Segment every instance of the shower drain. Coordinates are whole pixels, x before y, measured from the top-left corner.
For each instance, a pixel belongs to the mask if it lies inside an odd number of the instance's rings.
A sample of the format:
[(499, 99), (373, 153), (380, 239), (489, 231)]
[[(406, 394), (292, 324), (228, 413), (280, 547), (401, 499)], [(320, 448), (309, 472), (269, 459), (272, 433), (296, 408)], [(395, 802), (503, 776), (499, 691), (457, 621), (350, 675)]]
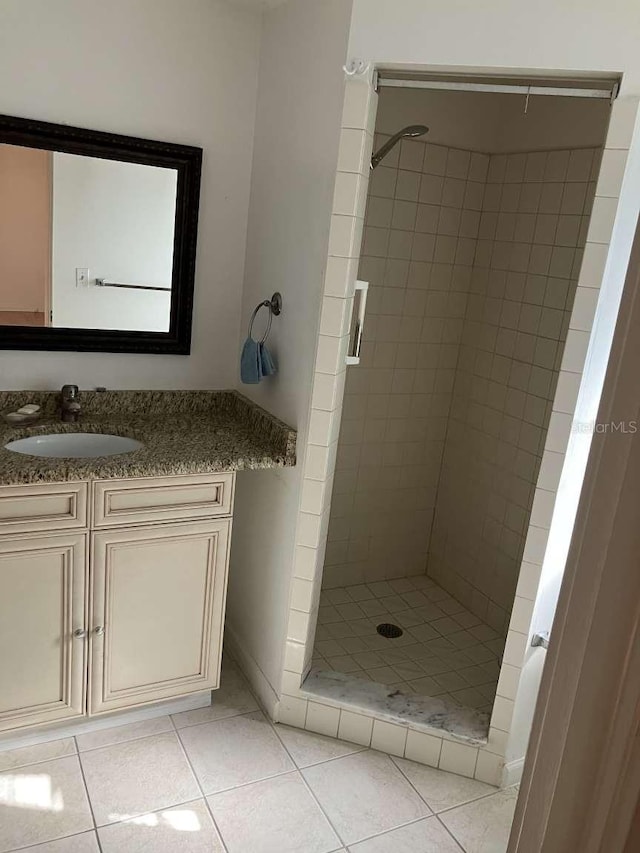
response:
[(403, 630), (398, 626), (394, 624), (390, 623), (380, 623), (376, 629), (378, 634), (384, 637), (389, 638), (397, 638), (403, 635)]

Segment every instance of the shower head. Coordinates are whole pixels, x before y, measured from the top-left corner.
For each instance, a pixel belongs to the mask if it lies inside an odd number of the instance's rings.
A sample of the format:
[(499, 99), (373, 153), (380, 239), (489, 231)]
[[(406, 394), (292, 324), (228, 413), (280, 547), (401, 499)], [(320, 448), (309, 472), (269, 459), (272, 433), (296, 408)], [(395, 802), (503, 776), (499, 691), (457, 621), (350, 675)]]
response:
[(402, 129), (394, 135), (376, 152), (372, 155), (370, 167), (373, 171), (381, 161), (401, 139), (418, 137), (428, 133), (429, 128), (423, 125), (411, 125)]

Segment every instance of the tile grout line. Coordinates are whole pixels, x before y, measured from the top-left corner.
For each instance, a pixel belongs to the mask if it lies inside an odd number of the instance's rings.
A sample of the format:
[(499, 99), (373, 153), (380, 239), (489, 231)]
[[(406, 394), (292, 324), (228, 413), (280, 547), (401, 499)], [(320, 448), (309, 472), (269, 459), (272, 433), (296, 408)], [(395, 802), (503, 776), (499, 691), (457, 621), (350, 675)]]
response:
[(210, 816), (215, 830), (225, 853), (228, 853), (228, 849), (222, 833), (216, 821), (206, 795), (204, 791), (186, 750), (172, 716), (169, 715), (170, 722), (179, 745), (199, 790), (206, 809)]
[(396, 825), (379, 833), (360, 839), (352, 844), (358, 844), (379, 838), (403, 828), (415, 825), (423, 821), (430, 820), (438, 816), (432, 812), (431, 813), (401, 824)]
[[(211, 723), (233, 718), (239, 716), (247, 715), (262, 709), (255, 709), (252, 711), (240, 711), (223, 716), (212, 720), (208, 720), (183, 726), (179, 728), (175, 725), (171, 714), (165, 715), (172, 721), (172, 729), (141, 735), (110, 743), (81, 750), (76, 753), (71, 753), (66, 756), (59, 756), (60, 758), (69, 757), (74, 754), (79, 755), (104, 749), (126, 743), (131, 743), (192, 728)], [(46, 759), (40, 762), (33, 762), (35, 764), (56, 759)], [(177, 713), (191, 713), (189, 711)], [(100, 731), (107, 731), (110, 729), (104, 729)], [(161, 719), (161, 717), (149, 719)], [(117, 725), (112, 728), (119, 728)]]
[[(459, 847), (462, 853), (466, 853), (466, 851), (444, 824), (438, 817), (438, 813), (434, 812), (431, 807), (424, 798), (419, 793), (398, 765), (394, 762), (394, 756), (388, 755), (393, 764), (399, 771), (419, 797), (427, 806), (430, 810), (431, 814), (405, 824), (386, 830), (382, 833), (372, 836), (353, 843), (360, 843), (365, 840), (369, 840), (373, 838), (381, 837), (387, 833), (399, 828), (419, 822), (431, 816), (436, 818), (439, 823), (453, 840), (455, 844)], [(302, 780), (309, 791), (312, 797), (327, 820), (330, 826), (344, 845), (345, 849), (348, 849), (348, 845), (342, 841), (342, 837), (335, 827), (318, 800), (315, 794), (303, 774), (302, 770), (307, 768), (299, 768), (293, 757), (279, 735), (276, 726), (279, 725), (271, 720), (263, 710), (265, 718), (275, 733), (278, 739), (289, 756)], [(236, 668), (249, 691), (253, 696), (260, 706), (259, 700), (234, 658), (234, 664), (236, 664)], [(376, 751), (369, 747), (363, 747), (362, 749), (350, 754), (358, 754), (364, 752), (371, 752)], [(309, 767), (316, 767), (339, 759), (328, 759), (313, 765), (309, 765)], [(494, 792), (477, 799), (483, 799), (490, 796), (494, 796)], [(302, 731), (307, 732), (308, 730), (304, 729), (300, 729), (296, 731)], [(205, 796), (205, 801), (209, 807), (209, 804)], [(318, 734), (320, 733), (308, 732), (310, 734)], [(177, 729), (178, 738), (180, 739), (179, 732)], [(448, 809), (443, 811), (443, 813), (450, 810)], [(305, 715), (305, 726), (306, 724), (306, 713)], [(346, 756), (341, 756), (338, 758), (342, 758)], [(277, 777), (269, 777), (273, 779)], [(456, 806), (451, 808), (458, 808)], [(336, 735), (336, 740), (338, 740)]]
[[(27, 767), (37, 766), (44, 763), (48, 763), (52, 761), (56, 761), (60, 759), (78, 756), (80, 752), (76, 751), (35, 761), (8, 767), (0, 770), (0, 776), (5, 773), (17, 771), (21, 770)], [(41, 746), (47, 743), (51, 743), (51, 740), (40, 744), (34, 744), (34, 746)], [(68, 738), (59, 738), (60, 741)], [(71, 737), (75, 739), (75, 736), (69, 736)], [(16, 749), (21, 749), (21, 747), (17, 747)], [(24, 747), (28, 749), (33, 747)], [(8, 753), (13, 750), (7, 750)]]
[[(168, 805), (160, 806), (129, 815), (123, 819), (112, 821), (106, 824), (102, 824), (98, 827), (94, 820), (96, 835), (98, 834), (98, 830), (104, 828), (121, 824), (125, 824), (131, 820), (142, 817), (147, 814), (155, 814), (162, 811), (166, 811), (184, 805), (194, 802), (193, 798)], [(186, 759), (199, 791), (202, 793), (202, 790), (197, 777), (191, 766), (188, 756), (184, 755)], [(125, 743), (130, 743), (133, 741), (124, 741), (111, 746), (119, 746)], [(175, 730), (174, 731), (159, 733), (160, 734), (178, 734)], [(184, 753), (184, 748), (178, 736), (177, 740)], [(93, 808), (90, 797), (88, 797), (93, 817)], [(197, 798), (207, 800), (203, 793), (201, 797)], [(143, 740), (149, 738), (137, 738), (136, 741)], [(90, 750), (91, 753), (97, 750)], [(98, 835), (98, 842), (100, 843)], [(148, 737), (154, 737), (152, 735)], [(100, 849), (102, 850), (101, 844)], [(85, 785), (86, 788), (86, 780)]]
[(307, 729), (299, 729), (293, 726), (286, 726), (286, 724), (276, 723), (269, 721), (272, 727), (281, 726), (311, 736), (326, 737), (344, 744), (352, 744), (358, 747), (352, 751), (339, 756), (325, 759), (300, 767), (298, 766), (288, 748), (276, 729), (276, 735), (291, 758), (296, 768), (301, 771), (322, 765), (323, 764), (328, 764), (346, 757), (368, 751), (377, 751), (368, 746), (355, 744), (351, 741), (342, 740), (337, 736), (326, 735)]
[(460, 849), (463, 853), (467, 853), (467, 850), (446, 825), (440, 819), (437, 813), (435, 816), (439, 824), (453, 841)]
[[(294, 765), (304, 785), (332, 830), (333, 831), (343, 847), (346, 847), (346, 843), (331, 820), (304, 776), (301, 768), (299, 768), (293, 756), (282, 739), (280, 737), (275, 727), (275, 724), (269, 720), (269, 723), (280, 743)], [(314, 766), (319, 766), (324, 763), (329, 762), (320, 762)], [(341, 848), (335, 848), (338, 850)]]
[[(395, 759), (401, 757), (397, 756), (389, 756), (394, 764), (411, 786), (433, 812), (434, 816), (446, 813), (452, 810), (496, 795), (503, 789), (493, 786), (496, 790), (481, 795), (446, 808), (436, 812), (423, 795), (422, 796), (411, 780), (397, 763)], [(462, 776), (458, 774), (453, 773), (451, 774), (470, 782), (478, 782), (481, 784), (488, 784), (474, 778)], [(443, 773), (450, 773), (452, 772), (421, 764), (421, 766)], [(400, 759), (410, 761), (412, 759)]]
[(4, 852), (6, 853), (23, 853), (23, 851), (33, 850), (45, 844), (50, 844), (85, 835), (91, 834), (95, 836), (100, 853), (102, 853), (102, 848), (100, 844), (95, 827), (93, 830), (84, 830), (78, 833), (74, 833), (70, 835), (66, 835), (46, 841), (42, 841), (31, 844), (25, 847), (11, 848), (12, 849)]
[[(214, 816), (206, 794), (203, 789), (195, 769), (191, 763), (189, 756), (180, 736), (180, 731), (176, 726), (175, 721), (170, 714), (169, 718), (179, 744), (191, 772), (201, 794), (206, 809), (210, 817), (224, 851), (228, 853), (228, 848), (221, 830)], [(191, 729), (191, 726), (186, 727)]]
[[(379, 833), (359, 839), (351, 844), (357, 844), (383, 836), (398, 829), (418, 823), (429, 818), (437, 816), (427, 801), (418, 792), (410, 781), (396, 764), (393, 762), (395, 766), (400, 772), (403, 777), (418, 796), (421, 801), (426, 805), (430, 813), (422, 816), (414, 820), (391, 827)], [(296, 764), (299, 773), (302, 777), (308, 789), (339, 838), (342, 840), (342, 836), (333, 825), (330, 819), (304, 776), (303, 770), (329, 763), (363, 752), (375, 752), (377, 751), (369, 747), (363, 747), (362, 749), (340, 756), (323, 761), (301, 768)], [(288, 753), (295, 765), (295, 761), (285, 744), (280, 737), (283, 746)], [(306, 732), (312, 735), (319, 734), (313, 732)], [(387, 756), (393, 761), (393, 756)], [(275, 729), (275, 724), (271, 724)]]
[[(78, 749), (78, 755), (80, 755), (95, 752), (102, 749), (106, 749), (126, 743), (132, 743), (166, 734), (170, 734), (173, 731), (171, 730), (160, 731), (148, 734), (141, 735), (97, 746), (82, 750)], [(104, 729), (100, 731), (108, 731), (111, 729)], [(113, 726), (114, 730), (120, 726)], [(150, 718), (153, 719), (161, 719), (159, 718)]]
[(74, 743), (77, 751), (78, 764), (89, 806), (91, 816), (94, 827), (94, 831), (99, 851), (102, 851), (102, 845), (98, 833), (98, 829), (93, 805), (87, 783), (83, 765), (81, 759), (76, 736), (73, 736)]
[[(261, 704), (259, 698), (255, 693), (236, 661), (232, 658), (236, 669), (243, 683), (258, 705), (263, 718), (274, 732), (275, 736), (290, 759), (293, 765), (292, 769), (283, 773), (246, 783), (233, 788), (225, 789), (226, 791), (233, 790), (261, 782), (296, 772), (302, 780), (304, 785), (310, 790), (307, 782), (289, 751), (284, 744), (279, 736), (274, 723), (270, 718)], [(172, 723), (176, 732), (178, 739), (187, 759), (201, 791), (203, 790), (186, 752), (186, 750), (180, 736), (180, 731), (175, 725), (175, 721), (171, 718)], [(203, 793), (203, 798), (226, 851), (228, 851), (221, 831), (214, 817), (213, 812), (206, 795)], [(312, 797), (317, 804), (321, 812), (325, 817), (330, 827), (334, 832), (341, 844), (343, 844), (341, 836), (337, 831), (320, 805), (312, 791), (310, 791)], [(223, 791), (219, 791), (215, 793), (223, 793)], [(242, 716), (239, 714), (233, 716)], [(336, 851), (341, 848), (335, 848)]]
[(457, 844), (459, 848), (464, 852), (462, 853), (467, 853), (467, 848), (462, 846), (462, 842), (457, 839), (453, 833), (449, 828), (444, 821), (440, 820), (439, 816), (435, 815), (436, 819), (440, 825), (442, 827), (449, 837), (453, 839), (454, 844)]

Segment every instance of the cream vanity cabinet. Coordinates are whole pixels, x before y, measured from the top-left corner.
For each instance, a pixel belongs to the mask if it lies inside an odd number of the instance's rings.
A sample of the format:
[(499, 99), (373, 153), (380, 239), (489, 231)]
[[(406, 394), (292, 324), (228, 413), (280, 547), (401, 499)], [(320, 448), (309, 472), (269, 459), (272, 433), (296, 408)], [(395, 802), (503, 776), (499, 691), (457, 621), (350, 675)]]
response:
[(220, 668), (233, 502), (234, 477), (233, 473), (0, 487), (0, 732), (127, 709), (217, 688)]

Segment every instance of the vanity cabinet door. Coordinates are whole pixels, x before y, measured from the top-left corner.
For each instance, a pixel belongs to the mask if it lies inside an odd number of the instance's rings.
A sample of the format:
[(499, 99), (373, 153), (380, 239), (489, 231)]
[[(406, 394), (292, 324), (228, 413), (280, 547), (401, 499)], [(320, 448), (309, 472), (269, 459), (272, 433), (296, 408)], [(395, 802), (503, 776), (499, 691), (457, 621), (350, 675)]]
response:
[(0, 540), (0, 732), (13, 729), (83, 716), (85, 703), (86, 641), (86, 535), (71, 532), (67, 534), (32, 535)]
[(218, 687), (222, 644), (231, 520), (225, 519), (200, 522), (186, 522), (97, 532), (93, 534), (89, 681), (89, 714), (96, 714), (207, 690)]

